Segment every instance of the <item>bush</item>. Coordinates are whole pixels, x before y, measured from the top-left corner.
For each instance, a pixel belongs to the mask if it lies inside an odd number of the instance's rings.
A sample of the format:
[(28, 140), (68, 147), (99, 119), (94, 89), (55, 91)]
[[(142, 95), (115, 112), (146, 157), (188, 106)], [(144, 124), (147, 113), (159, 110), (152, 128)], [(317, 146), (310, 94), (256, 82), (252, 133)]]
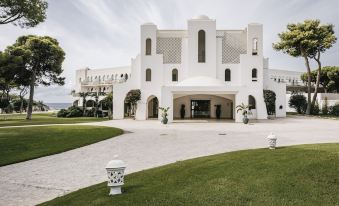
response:
[(67, 109), (62, 109), (58, 111), (57, 116), (58, 117), (66, 117), (68, 114), (69, 113)]
[(268, 115), (272, 115), (275, 114), (276, 110), (275, 112), (275, 107), (276, 95), (273, 91), (269, 90), (264, 90), (264, 99), (266, 106)]
[(85, 116), (90, 117), (94, 117), (95, 115), (95, 109), (93, 108), (89, 110), (86, 110), (85, 115)]
[(62, 109), (57, 113), (57, 117), (65, 117), (69, 118), (74, 117), (79, 117), (83, 116), (83, 112), (82, 109), (76, 106), (72, 106), (67, 109)]
[[(19, 112), (20, 112), (21, 102), (21, 100), (19, 99), (15, 100), (13, 102), (14, 111)], [(26, 109), (28, 105), (28, 103), (26, 99), (24, 99), (22, 100), (23, 106), (23, 111), (26, 111)]]
[(311, 110), (311, 114), (316, 115), (318, 115), (320, 112), (320, 110), (318, 102), (316, 102), (314, 103), (316, 104), (312, 105)]
[(329, 107), (329, 113), (332, 115), (339, 116), (339, 104), (337, 103), (336, 105)]
[(66, 117), (79, 117), (83, 116), (83, 112), (82, 109), (76, 106), (72, 106), (68, 108), (68, 115), (67, 113)]
[(304, 95), (300, 94), (295, 94), (291, 96), (289, 102), (289, 106), (295, 109), (296, 110), (298, 114), (302, 114), (306, 112), (307, 104), (306, 97)]

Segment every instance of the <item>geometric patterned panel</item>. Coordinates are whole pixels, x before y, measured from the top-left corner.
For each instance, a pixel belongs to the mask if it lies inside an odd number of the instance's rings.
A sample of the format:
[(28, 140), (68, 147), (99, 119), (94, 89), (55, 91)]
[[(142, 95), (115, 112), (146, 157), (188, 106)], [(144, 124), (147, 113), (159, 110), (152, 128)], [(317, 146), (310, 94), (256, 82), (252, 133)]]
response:
[(157, 39), (156, 46), (156, 53), (159, 54), (163, 54), (163, 63), (166, 64), (177, 63), (181, 63), (182, 40), (182, 38), (172, 37), (165, 37), (167, 38), (162, 37), (158, 37)]
[(230, 63), (240, 63), (240, 54), (246, 54), (247, 50), (247, 46), (246, 41), (247, 43), (246, 37), (246, 33), (244, 32), (238, 33), (228, 32), (224, 32), (224, 34), (222, 37), (222, 62), (223, 64)]

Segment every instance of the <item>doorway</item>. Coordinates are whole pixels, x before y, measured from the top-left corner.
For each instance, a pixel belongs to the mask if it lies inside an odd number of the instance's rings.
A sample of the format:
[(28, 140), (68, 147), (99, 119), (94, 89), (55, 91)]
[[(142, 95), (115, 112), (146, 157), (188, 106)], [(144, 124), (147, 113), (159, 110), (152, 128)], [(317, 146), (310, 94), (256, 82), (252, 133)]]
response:
[(210, 100), (191, 100), (191, 118), (210, 118), (211, 116), (211, 107)]

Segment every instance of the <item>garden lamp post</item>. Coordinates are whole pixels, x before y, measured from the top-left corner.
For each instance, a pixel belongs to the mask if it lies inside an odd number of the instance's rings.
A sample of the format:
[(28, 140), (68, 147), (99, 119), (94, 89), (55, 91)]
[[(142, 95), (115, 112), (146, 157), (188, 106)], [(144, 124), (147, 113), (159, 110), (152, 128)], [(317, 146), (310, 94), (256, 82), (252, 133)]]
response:
[(124, 173), (126, 166), (126, 164), (121, 160), (112, 160), (106, 165), (106, 169), (108, 177), (108, 186), (110, 187), (110, 191), (109, 195), (114, 195), (121, 194), (121, 187), (124, 183)]
[(274, 133), (272, 132), (268, 135), (267, 140), (268, 138), (269, 148), (270, 149), (275, 149), (276, 147), (276, 142), (277, 140), (276, 135), (272, 134)]

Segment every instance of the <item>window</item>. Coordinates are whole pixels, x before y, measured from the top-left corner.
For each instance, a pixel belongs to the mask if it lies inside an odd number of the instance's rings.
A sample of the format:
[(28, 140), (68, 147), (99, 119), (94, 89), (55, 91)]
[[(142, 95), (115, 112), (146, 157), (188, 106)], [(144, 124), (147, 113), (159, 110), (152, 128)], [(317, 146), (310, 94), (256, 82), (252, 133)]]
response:
[(225, 81), (231, 81), (231, 70), (230, 69), (226, 69), (225, 72)]
[(198, 62), (200, 63), (204, 63), (205, 61), (205, 46), (206, 48), (205, 42), (206, 44), (205, 39), (205, 32), (204, 30), (200, 30), (198, 33)]
[(150, 83), (151, 79), (151, 69), (149, 68), (147, 69), (146, 70), (146, 81), (149, 81)]
[(258, 53), (258, 39), (256, 38), (255, 37), (252, 41), (252, 55), (257, 55)]
[(124, 77), (126, 81), (128, 78), (128, 74), (126, 72)]
[(249, 95), (248, 100), (249, 108), (250, 110), (255, 109), (256, 109), (256, 103), (255, 98), (251, 95)]
[(257, 81), (257, 70), (258, 69), (254, 68), (252, 70), (252, 81), (255, 82)]
[(147, 38), (146, 41), (146, 55), (151, 55), (151, 53), (152, 43), (150, 38)]
[(172, 70), (172, 80), (173, 82), (177, 82), (178, 80), (178, 71), (176, 68)]

